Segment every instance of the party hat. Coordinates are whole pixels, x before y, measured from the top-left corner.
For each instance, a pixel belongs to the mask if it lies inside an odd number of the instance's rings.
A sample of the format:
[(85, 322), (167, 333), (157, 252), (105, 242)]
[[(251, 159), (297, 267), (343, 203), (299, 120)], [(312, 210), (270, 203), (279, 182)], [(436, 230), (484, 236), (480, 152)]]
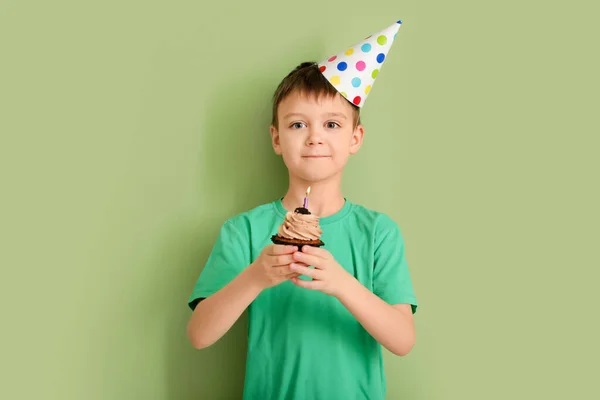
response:
[(319, 69), (332, 85), (349, 101), (359, 107), (363, 106), (368, 95), (393, 43), (402, 21), (399, 21), (379, 32), (369, 36), (362, 41), (344, 51), (330, 57), (318, 63)]

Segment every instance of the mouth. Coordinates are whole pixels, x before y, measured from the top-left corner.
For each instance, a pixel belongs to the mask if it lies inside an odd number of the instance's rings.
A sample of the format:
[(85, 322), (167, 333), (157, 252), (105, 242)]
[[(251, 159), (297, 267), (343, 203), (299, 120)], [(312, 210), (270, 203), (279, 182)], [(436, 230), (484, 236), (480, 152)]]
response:
[(311, 159), (321, 159), (328, 158), (331, 156), (314, 155), (311, 155), (307, 156), (302, 156), (302, 158)]

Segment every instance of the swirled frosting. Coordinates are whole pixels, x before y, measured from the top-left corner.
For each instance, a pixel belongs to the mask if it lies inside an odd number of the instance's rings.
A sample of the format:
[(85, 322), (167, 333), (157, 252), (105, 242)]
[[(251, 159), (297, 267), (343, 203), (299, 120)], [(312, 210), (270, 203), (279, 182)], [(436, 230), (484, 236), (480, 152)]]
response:
[(319, 225), (319, 217), (311, 214), (303, 214), (289, 211), (286, 215), (285, 219), (279, 228), (278, 235), (289, 239), (308, 240), (318, 240), (322, 233), (322, 231)]

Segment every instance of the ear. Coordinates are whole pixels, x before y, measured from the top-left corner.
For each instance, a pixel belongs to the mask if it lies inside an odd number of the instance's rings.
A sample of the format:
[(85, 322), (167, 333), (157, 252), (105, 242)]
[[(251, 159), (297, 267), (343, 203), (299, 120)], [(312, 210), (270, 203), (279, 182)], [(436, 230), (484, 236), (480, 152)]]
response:
[(350, 146), (350, 154), (356, 154), (359, 150), (362, 145), (364, 136), (364, 127), (361, 125), (357, 125), (352, 134)]
[(274, 125), (270, 125), (270, 133), (272, 141), (272, 144), (274, 151), (277, 155), (281, 155), (282, 154), (281, 150), (280, 141), (280, 137), (277, 129)]

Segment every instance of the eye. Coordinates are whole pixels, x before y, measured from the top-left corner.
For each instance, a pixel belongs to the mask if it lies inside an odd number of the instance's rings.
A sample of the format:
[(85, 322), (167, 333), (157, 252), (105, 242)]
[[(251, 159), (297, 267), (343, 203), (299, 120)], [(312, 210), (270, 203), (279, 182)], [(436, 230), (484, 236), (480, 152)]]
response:
[(295, 129), (300, 129), (305, 126), (305, 124), (301, 122), (296, 122), (292, 124), (291, 123), (290, 128)]
[(334, 129), (341, 126), (337, 122), (331, 121), (326, 123), (326, 127), (330, 129)]

